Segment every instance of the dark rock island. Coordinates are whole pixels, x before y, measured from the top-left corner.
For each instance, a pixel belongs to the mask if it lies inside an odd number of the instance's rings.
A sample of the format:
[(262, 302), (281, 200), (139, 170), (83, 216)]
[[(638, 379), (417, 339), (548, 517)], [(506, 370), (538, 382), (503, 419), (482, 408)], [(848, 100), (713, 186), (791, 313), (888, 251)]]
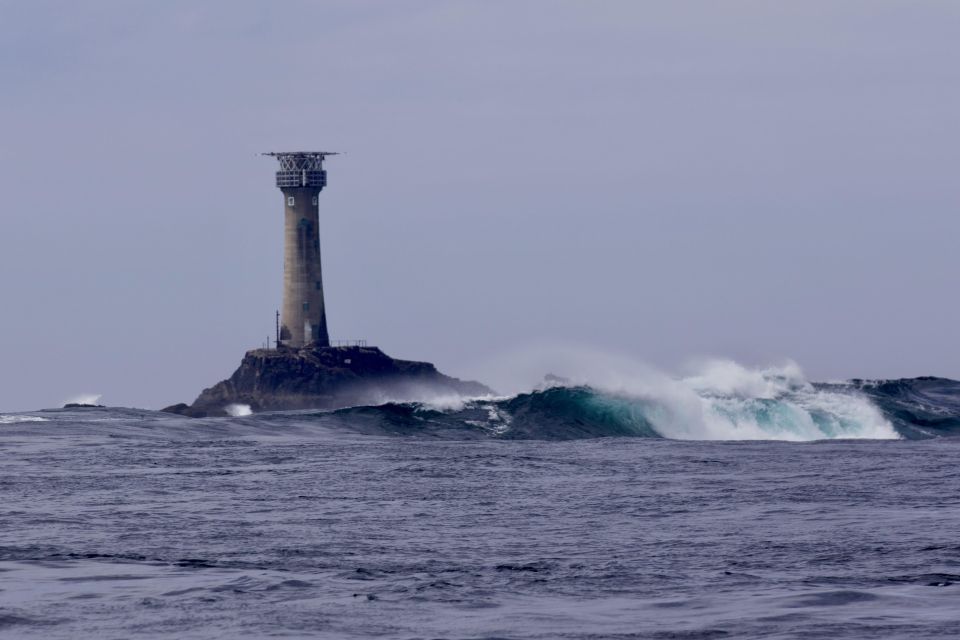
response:
[(432, 363), (393, 359), (374, 346), (329, 347), (312, 345), (300, 348), (256, 349), (246, 353), (239, 367), (230, 378), (204, 390), (191, 405), (179, 404), (168, 407), (163, 411), (195, 417), (226, 416), (231, 405), (248, 405), (253, 412), (302, 409), (330, 409), (395, 401), (415, 401), (437, 396), (475, 396), (493, 393), (488, 387), (477, 382), (461, 380), (441, 374)]

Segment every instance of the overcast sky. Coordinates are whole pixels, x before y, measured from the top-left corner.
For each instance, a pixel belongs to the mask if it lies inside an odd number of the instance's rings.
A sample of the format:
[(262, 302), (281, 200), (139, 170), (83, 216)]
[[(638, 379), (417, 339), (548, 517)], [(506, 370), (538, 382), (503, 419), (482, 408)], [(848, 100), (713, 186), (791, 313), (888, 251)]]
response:
[(328, 161), (329, 186), (321, 195), (321, 239), (330, 337), (365, 338), (396, 357), (430, 360), (452, 375), (477, 376), (490, 358), (535, 344), (576, 345), (617, 353), (671, 370), (691, 357), (718, 356), (758, 365), (792, 358), (814, 379), (940, 375), (960, 378), (958, 251), (960, 234), (960, 3), (950, 0), (619, 2), (510, 1), (176, 2), (0, 0), (0, 410), (56, 406), (79, 392), (102, 393), (109, 404), (157, 408), (193, 397), (234, 370), (244, 353), (272, 335), (282, 276), (282, 200), (272, 181), (276, 161), (256, 155), (268, 150), (321, 149), (347, 152)]

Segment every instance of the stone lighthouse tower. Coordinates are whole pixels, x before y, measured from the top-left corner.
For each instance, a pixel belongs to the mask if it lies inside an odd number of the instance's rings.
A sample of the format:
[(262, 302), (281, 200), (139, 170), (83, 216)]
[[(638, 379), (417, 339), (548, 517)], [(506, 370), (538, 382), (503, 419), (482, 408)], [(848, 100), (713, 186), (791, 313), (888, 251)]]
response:
[(337, 154), (330, 152), (273, 152), (263, 154), (277, 158), (281, 166), (276, 175), (276, 186), (282, 190), (284, 202), (284, 253), (283, 298), (280, 322), (279, 341), (284, 345), (297, 348), (309, 345), (329, 347), (329, 338), (325, 315), (319, 237), (318, 195), (326, 184), (326, 171), (322, 168), (325, 157)]

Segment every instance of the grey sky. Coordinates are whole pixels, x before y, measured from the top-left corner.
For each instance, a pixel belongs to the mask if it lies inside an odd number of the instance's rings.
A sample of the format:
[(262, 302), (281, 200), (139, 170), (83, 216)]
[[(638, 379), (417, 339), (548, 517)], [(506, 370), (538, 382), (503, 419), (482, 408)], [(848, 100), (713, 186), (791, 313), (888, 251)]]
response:
[(280, 296), (282, 204), (265, 151), (310, 148), (347, 151), (329, 162), (329, 187), (321, 196), (321, 237), (331, 338), (366, 338), (394, 356), (432, 360), (447, 372), (470, 377), (491, 355), (542, 343), (586, 345), (670, 368), (692, 356), (721, 356), (758, 364), (792, 357), (814, 378), (960, 375), (957, 245), (960, 238), (960, 3), (950, 1), (710, 2), (479, 2), (44, 2), (0, 2), (0, 410), (50, 407), (79, 392), (101, 392), (108, 403), (152, 407), (188, 400), (235, 369), (243, 353), (271, 335)]

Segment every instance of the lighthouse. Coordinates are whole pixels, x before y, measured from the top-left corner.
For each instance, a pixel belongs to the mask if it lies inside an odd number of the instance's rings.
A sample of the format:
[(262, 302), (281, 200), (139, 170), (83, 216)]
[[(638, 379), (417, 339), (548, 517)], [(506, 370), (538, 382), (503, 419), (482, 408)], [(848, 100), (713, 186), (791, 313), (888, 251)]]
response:
[(280, 344), (296, 348), (307, 346), (328, 347), (330, 343), (326, 321), (322, 279), (319, 227), (319, 194), (326, 185), (326, 172), (323, 167), (325, 157), (337, 154), (333, 152), (271, 152), (262, 154), (275, 157), (281, 166), (276, 173), (276, 185), (283, 194), (284, 216), (284, 250), (283, 293), (278, 340)]
[(205, 389), (190, 406), (182, 403), (165, 408), (166, 412), (197, 417), (229, 415), (231, 405), (247, 405), (253, 412), (304, 409), (332, 409), (381, 403), (385, 396), (401, 401), (422, 399), (422, 395), (474, 397), (493, 394), (492, 390), (477, 382), (459, 380), (442, 374), (429, 362), (397, 360), (363, 340), (338, 340), (331, 347), (325, 315), (319, 232), (319, 195), (327, 183), (323, 162), (334, 152), (300, 151), (264, 153), (277, 159), (276, 186), (282, 191), (284, 210), (284, 257), (282, 306), (277, 319), (277, 349), (260, 348), (247, 351), (239, 367), (231, 377)]

